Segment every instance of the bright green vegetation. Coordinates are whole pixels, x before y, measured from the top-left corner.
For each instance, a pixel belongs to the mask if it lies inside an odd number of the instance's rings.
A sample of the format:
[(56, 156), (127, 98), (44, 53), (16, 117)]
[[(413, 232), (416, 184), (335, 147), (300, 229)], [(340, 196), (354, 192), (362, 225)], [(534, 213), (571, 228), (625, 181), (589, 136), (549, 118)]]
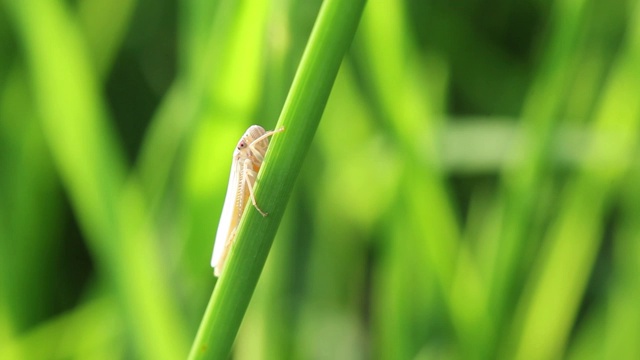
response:
[[(532, 2), (368, 1), (336, 0), (317, 1), (205, 0), (178, 1), (92, 0), (81, 1), (1, 0), (0, 5), (0, 359), (172, 359), (224, 357), (230, 350), (236, 359), (555, 359), (639, 359), (640, 355), (640, 7), (639, 1), (550, 0)], [(270, 214), (265, 219), (250, 207), (221, 280), (214, 279), (209, 261), (228, 178), (232, 151), (240, 135), (253, 123), (271, 129), (285, 125), (286, 131), (275, 135), (257, 186), (259, 206)]]

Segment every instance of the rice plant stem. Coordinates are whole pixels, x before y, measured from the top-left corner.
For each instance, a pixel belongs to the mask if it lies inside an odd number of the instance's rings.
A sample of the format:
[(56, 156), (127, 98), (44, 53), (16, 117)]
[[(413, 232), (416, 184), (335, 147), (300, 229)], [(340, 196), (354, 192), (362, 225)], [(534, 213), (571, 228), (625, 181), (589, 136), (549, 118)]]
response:
[(262, 209), (270, 214), (266, 217), (261, 216), (252, 206), (248, 206), (239, 225), (237, 236), (223, 273), (215, 288), (204, 315), (190, 353), (190, 359), (218, 359), (227, 358), (265, 262), (293, 186), (318, 125), (342, 60), (351, 43), (365, 5), (366, 0), (328, 0), (323, 3), (278, 122), (276, 128), (284, 127), (285, 131), (274, 136), (257, 181), (256, 198)]

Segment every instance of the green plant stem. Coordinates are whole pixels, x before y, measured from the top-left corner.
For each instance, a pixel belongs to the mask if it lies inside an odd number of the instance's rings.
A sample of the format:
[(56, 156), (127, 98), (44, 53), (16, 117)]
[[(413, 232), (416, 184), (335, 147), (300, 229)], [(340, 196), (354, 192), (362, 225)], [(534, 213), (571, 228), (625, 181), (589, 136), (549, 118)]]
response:
[(190, 359), (219, 358), (227, 357), (262, 270), (296, 178), (314, 136), (343, 57), (350, 45), (365, 5), (365, 0), (328, 0), (323, 4), (276, 128), (285, 127), (285, 132), (275, 135), (257, 181), (256, 198), (262, 209), (268, 212), (268, 216), (263, 218), (253, 207), (249, 205), (239, 225), (238, 233), (225, 269), (212, 295), (191, 350)]

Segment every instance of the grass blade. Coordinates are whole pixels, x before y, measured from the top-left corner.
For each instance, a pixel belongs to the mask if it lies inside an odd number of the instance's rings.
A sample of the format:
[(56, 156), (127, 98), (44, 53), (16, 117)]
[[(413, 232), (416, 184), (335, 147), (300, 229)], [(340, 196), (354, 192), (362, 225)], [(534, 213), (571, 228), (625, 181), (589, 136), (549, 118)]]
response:
[(295, 180), (318, 125), (342, 59), (351, 42), (365, 4), (365, 0), (329, 0), (323, 4), (277, 126), (286, 128), (285, 132), (275, 136), (257, 182), (256, 191), (257, 201), (270, 216), (264, 218), (250, 206), (239, 226), (237, 239), (231, 252), (229, 262), (212, 295), (190, 354), (190, 359), (213, 358), (224, 358), (228, 355), (264, 264)]

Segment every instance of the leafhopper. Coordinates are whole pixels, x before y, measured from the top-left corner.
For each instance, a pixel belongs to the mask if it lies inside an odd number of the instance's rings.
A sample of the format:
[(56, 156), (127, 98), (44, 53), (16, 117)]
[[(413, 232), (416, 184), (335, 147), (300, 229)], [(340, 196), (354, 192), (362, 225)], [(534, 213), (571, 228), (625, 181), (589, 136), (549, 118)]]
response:
[(268, 137), (285, 129), (283, 128), (272, 131), (267, 131), (259, 125), (252, 125), (244, 134), (239, 141), (233, 154), (233, 158), (228, 186), (221, 216), (216, 235), (211, 262), (215, 276), (220, 276), (232, 245), (235, 239), (237, 227), (249, 199), (258, 212), (264, 216), (268, 216), (257, 204), (254, 194), (254, 187), (257, 175), (263, 162), (269, 143)]

